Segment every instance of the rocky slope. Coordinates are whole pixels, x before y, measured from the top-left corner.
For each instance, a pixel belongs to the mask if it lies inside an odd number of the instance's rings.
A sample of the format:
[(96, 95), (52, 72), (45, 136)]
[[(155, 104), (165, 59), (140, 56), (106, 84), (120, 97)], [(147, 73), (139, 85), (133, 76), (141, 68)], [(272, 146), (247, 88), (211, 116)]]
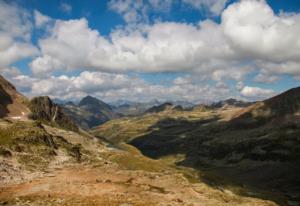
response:
[(44, 97), (36, 97), (31, 100), (29, 104), (29, 107), (31, 111), (31, 113), (29, 116), (31, 119), (36, 120), (42, 121), (48, 123), (54, 124), (62, 128), (69, 129), (69, 130), (78, 131), (78, 128), (74, 122), (65, 114), (60, 106), (53, 103), (51, 99), (46, 96), (42, 96)]

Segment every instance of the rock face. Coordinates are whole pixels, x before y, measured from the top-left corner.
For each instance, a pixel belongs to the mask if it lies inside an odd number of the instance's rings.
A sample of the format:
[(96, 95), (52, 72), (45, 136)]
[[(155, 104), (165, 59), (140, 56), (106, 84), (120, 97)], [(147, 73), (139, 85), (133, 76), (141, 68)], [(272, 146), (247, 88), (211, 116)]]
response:
[(64, 105), (64, 109), (65, 113), (69, 115), (75, 123), (85, 129), (88, 129), (99, 125), (104, 123), (105, 122), (118, 117), (118, 116), (112, 109), (109, 105), (98, 99), (90, 96), (87, 96), (80, 101), (78, 105), (72, 104), (66, 104)]
[(30, 102), (29, 107), (32, 113), (30, 114), (30, 118), (37, 120), (44, 121), (56, 124), (60, 127), (71, 130), (76, 131), (78, 130), (77, 126), (73, 122), (63, 111), (61, 107), (52, 102), (50, 98), (46, 96), (41, 96), (43, 97), (37, 97), (33, 98)]
[(17, 91), (15, 87), (3, 77), (0, 74), (0, 118), (7, 117), (15, 118), (19, 119), (26, 118), (27, 114), (29, 113), (29, 109), (27, 107), (25, 103), (26, 102), (26, 98), (21, 94)]

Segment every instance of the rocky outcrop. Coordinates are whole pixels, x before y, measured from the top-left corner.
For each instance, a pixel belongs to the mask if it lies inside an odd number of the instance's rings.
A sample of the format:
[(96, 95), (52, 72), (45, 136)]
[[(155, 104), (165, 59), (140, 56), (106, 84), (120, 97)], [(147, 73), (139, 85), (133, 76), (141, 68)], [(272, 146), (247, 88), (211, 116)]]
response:
[(53, 123), (60, 127), (74, 131), (78, 131), (78, 127), (75, 124), (63, 111), (61, 107), (52, 102), (50, 98), (46, 96), (41, 96), (43, 97), (36, 97), (31, 100), (29, 104), (29, 107), (31, 111), (30, 117), (31, 119), (43, 121)]

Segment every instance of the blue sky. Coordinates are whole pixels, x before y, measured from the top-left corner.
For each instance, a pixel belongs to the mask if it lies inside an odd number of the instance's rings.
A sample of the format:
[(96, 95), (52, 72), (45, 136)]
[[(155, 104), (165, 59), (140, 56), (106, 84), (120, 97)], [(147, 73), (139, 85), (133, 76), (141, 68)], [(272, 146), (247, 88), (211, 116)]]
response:
[[(0, 72), (14, 83), (20, 91), (29, 96), (44, 95), (67, 100), (75, 100), (89, 94), (107, 101), (114, 101), (118, 99), (125, 99), (137, 101), (148, 101), (152, 99), (169, 100), (185, 100), (195, 102), (209, 102), (232, 97), (248, 100), (256, 100), (269, 97), (292, 87), (299, 86), (300, 70), (300, 34), (300, 0), (269, 0), (265, 1), (253, 0), (236, 1), (230, 0), (141, 0), (137, 1), (129, 0), (29, 0), (1, 1), (0, 9), (15, 14), (13, 18), (3, 11), (0, 18), (7, 19), (6, 26), (1, 25), (1, 31), (6, 38), (0, 42)], [(11, 28), (20, 24), (20, 32)], [(1, 50), (3, 59), (1, 62)]]

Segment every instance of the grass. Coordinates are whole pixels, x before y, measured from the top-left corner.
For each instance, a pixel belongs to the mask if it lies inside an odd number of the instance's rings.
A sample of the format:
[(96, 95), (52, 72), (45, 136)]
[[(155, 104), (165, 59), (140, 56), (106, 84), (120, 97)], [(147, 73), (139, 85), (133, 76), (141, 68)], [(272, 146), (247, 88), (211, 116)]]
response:
[(77, 161), (81, 161), (81, 153), (83, 149), (80, 145), (70, 143), (62, 137), (55, 136), (48, 133), (39, 121), (28, 121), (24, 122), (19, 121), (0, 128), (0, 147), (2, 152), (8, 151), (16, 158), (18, 162), (25, 166), (26, 169), (33, 170), (37, 169), (42, 170), (46, 168), (47, 166), (57, 155), (56, 150), (61, 149), (65, 154), (69, 155), (73, 159)]
[(0, 128), (0, 145), (7, 145), (12, 144), (15, 139), (19, 139), (26, 140), (26, 138), (33, 137), (42, 137), (46, 135), (47, 135), (45, 131), (42, 128), (39, 122), (23, 122), (19, 121), (19, 122), (14, 123), (5, 128)]
[(198, 108), (191, 111), (176, 111), (178, 110), (165, 111), (158, 113), (146, 114), (142, 116), (128, 118), (128, 117), (123, 118), (110, 121), (92, 130), (91, 133), (97, 136), (103, 137), (111, 142), (117, 144), (123, 142), (128, 142), (136, 137), (144, 135), (156, 129), (154, 128), (150, 128), (154, 125), (163, 120), (174, 119), (176, 121), (186, 120), (191, 121), (195, 121), (207, 119), (212, 118), (213, 115), (211, 110), (203, 110), (202, 108)]

